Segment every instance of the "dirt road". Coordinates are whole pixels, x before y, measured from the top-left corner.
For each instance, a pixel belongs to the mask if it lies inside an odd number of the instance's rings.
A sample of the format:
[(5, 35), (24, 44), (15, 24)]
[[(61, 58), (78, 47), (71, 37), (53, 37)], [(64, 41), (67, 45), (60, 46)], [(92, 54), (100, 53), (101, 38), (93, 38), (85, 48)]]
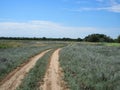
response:
[(64, 82), (62, 79), (62, 75), (59, 64), (59, 53), (60, 49), (57, 49), (53, 54), (51, 57), (51, 59), (47, 72), (46, 72), (43, 85), (40, 86), (40, 89), (44, 90), (68, 90), (66, 89), (65, 89)]
[(50, 50), (47, 50), (31, 58), (28, 63), (27, 63), (18, 69), (17, 69), (12, 72), (3, 80), (1, 85), (0, 86), (0, 90), (14, 90), (21, 84), (22, 80), (29, 71), (32, 67), (33, 68), (37, 61), (37, 59), (38, 61), (40, 57), (41, 58), (44, 54), (48, 52)]

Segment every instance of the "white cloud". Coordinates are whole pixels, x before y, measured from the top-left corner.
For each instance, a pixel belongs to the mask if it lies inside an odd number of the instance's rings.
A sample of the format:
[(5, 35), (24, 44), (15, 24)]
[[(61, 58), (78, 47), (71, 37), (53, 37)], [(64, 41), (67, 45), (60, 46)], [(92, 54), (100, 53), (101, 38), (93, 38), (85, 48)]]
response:
[(120, 4), (116, 4), (118, 5), (114, 5), (109, 7), (99, 7), (93, 8), (89, 7), (85, 7), (77, 9), (68, 9), (71, 11), (101, 11), (102, 10), (112, 12), (120, 13)]
[(118, 5), (114, 5), (112, 6), (107, 8), (107, 10), (114, 12), (116, 12), (120, 13), (120, 4), (116, 4)]
[(108, 30), (92, 27), (77, 27), (65, 26), (54, 22), (46, 21), (30, 21), (28, 22), (0, 22), (0, 36), (8, 36), (12, 37), (10, 36), (19, 37), (45, 37), (43, 36), (48, 37), (67, 37), (74, 38), (83, 37), (89, 34), (94, 33), (107, 33), (107, 35), (109, 31), (106, 31)]
[[(97, 1), (99, 3), (103, 4), (103, 7), (82, 7), (75, 9), (71, 9), (65, 8), (65, 10), (71, 11), (75, 11), (79, 12), (84, 11), (104, 11), (102, 10), (106, 11), (118, 13), (120, 13), (120, 4), (116, 1), (118, 0), (94, 0)], [(82, 0), (79, 0), (75, 2), (79, 3), (82, 2), (80, 1)], [(89, 2), (90, 4), (90, 0), (88, 0)], [(87, 2), (87, 1), (86, 0), (86, 2)]]

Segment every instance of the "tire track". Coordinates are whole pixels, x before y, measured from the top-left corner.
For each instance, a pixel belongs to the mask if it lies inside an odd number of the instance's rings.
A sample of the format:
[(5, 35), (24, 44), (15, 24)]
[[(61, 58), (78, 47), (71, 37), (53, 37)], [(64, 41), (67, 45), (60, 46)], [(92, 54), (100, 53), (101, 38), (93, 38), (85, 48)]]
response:
[(43, 85), (40, 86), (40, 90), (70, 90), (66, 88), (65, 83), (62, 79), (63, 74), (62, 73), (61, 69), (59, 65), (59, 51), (62, 49), (58, 49), (52, 54), (50, 63), (48, 68), (46, 72), (44, 80)]
[(30, 59), (30, 60), (21, 67), (20, 68), (15, 70), (8, 75), (1, 83), (0, 88), (0, 90), (14, 90), (21, 84), (22, 80), (23, 78), (24, 80), (25, 75), (28, 73), (31, 68), (33, 68), (36, 63), (39, 59), (40, 58), (46, 53), (51, 50), (47, 50), (31, 58)]

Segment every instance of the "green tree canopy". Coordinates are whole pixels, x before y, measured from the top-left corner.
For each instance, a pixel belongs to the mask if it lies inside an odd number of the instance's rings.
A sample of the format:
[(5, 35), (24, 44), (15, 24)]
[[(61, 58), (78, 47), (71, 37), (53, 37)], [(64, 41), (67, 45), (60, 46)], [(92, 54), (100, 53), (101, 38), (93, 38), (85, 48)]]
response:
[(113, 39), (110, 37), (103, 34), (92, 34), (87, 36), (83, 39), (86, 41), (91, 42), (113, 42)]
[(117, 42), (120, 43), (120, 34), (117, 39)]

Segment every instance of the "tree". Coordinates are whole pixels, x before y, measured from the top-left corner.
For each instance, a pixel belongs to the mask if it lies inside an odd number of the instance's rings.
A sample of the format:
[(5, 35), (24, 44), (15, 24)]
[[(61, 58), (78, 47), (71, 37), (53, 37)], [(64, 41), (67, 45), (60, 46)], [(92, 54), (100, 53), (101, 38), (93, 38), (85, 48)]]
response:
[(82, 39), (80, 38), (78, 38), (77, 41), (82, 41)]
[(120, 34), (117, 39), (117, 42), (120, 43)]
[(47, 40), (47, 38), (45, 37), (43, 37), (42, 40)]
[(113, 39), (108, 36), (107, 36), (103, 34), (92, 34), (87, 36), (83, 39), (86, 41), (91, 42), (113, 42)]

